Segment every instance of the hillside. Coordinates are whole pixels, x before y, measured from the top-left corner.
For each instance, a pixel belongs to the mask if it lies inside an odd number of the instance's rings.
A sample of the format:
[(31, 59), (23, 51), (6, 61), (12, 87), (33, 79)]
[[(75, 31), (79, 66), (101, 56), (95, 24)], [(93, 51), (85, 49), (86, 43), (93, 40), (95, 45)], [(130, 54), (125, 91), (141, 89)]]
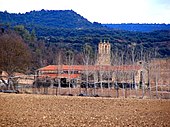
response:
[(125, 23), (123, 24), (103, 24), (103, 26), (110, 28), (116, 29), (119, 30), (136, 31), (141, 32), (151, 32), (161, 30), (170, 30), (170, 24), (137, 24), (129, 23), (125, 24)]
[(18, 25), (21, 24), (28, 28), (74, 28), (78, 29), (87, 28), (94, 28), (99, 26), (102, 27), (102, 25), (95, 23), (94, 24), (90, 22), (86, 19), (75, 12), (71, 10), (59, 10), (55, 11), (51, 10), (42, 10), (40, 11), (33, 11), (22, 14), (16, 14), (5, 12), (0, 12), (0, 22), (3, 24), (9, 24), (12, 26)]

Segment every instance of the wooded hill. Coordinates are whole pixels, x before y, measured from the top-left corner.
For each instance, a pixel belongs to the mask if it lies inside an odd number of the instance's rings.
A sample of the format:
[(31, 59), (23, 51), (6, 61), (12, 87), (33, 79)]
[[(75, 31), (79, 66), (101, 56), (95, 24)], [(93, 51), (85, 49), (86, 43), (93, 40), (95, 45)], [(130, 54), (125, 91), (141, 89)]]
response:
[(120, 24), (102, 24), (103, 26), (107, 26), (106, 27), (115, 29), (120, 30), (134, 31), (143, 32), (151, 32), (161, 30), (170, 30), (170, 24), (148, 24), (144, 23), (146, 24), (128, 23), (126, 24), (124, 23)]
[(46, 10), (48, 11), (42, 10), (40, 11), (34, 11), (28, 12), (24, 14), (17, 14), (5, 12), (0, 12), (0, 22), (6, 24), (13, 26), (22, 24), (23, 25), (27, 28), (33, 29), (34, 28), (38, 29), (45, 28), (72, 28), (76, 29), (91, 28), (95, 28), (99, 26), (99, 27), (103, 27), (102, 26), (101, 24), (93, 23), (90, 22), (86, 19), (80, 15), (75, 12), (71, 10), (60, 10), (56, 11), (50, 10), (52, 11)]
[[(82, 51), (83, 45), (87, 43), (93, 47), (93, 50), (97, 50), (97, 44), (102, 40), (109, 40), (112, 46), (112, 49), (118, 49), (123, 50), (128, 49), (128, 45), (136, 44), (136, 50), (141, 49), (141, 46), (145, 50), (156, 50), (159, 57), (170, 57), (170, 30), (163, 30), (148, 32), (140, 32), (120, 30), (114, 30), (116, 29), (106, 27), (101, 24), (96, 22), (92, 23), (80, 15), (75, 12), (71, 10), (59, 11), (42, 10), (40, 11), (34, 11), (28, 12), (24, 14), (13, 14), (6, 12), (0, 12), (0, 27), (4, 30), (12, 29), (22, 36), (36, 57), (35, 60), (39, 61), (39, 66), (42, 66), (40, 63), (45, 63), (43, 65), (54, 64), (55, 60), (54, 59), (57, 53), (61, 50), (66, 51), (71, 50), (77, 54)], [(143, 27), (145, 28), (145, 24)]]

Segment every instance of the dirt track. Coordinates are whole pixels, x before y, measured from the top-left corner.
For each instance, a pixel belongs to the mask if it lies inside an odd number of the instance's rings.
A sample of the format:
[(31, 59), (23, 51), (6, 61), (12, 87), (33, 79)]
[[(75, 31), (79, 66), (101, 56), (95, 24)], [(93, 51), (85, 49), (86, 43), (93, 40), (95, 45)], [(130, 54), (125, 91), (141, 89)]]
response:
[(55, 127), (85, 127), (89, 126), (94, 127), (103, 127), (108, 126), (106, 127), (123, 126), (151, 126), (153, 127), (170, 126), (170, 100), (159, 100), (139, 99), (141, 100), (133, 99), (122, 99), (100, 98), (74, 97), (57, 96), (47, 95), (37, 95), (15, 94), (6, 94), (0, 93), (0, 127), (26, 127), (24, 126), (33, 127), (48, 126)]

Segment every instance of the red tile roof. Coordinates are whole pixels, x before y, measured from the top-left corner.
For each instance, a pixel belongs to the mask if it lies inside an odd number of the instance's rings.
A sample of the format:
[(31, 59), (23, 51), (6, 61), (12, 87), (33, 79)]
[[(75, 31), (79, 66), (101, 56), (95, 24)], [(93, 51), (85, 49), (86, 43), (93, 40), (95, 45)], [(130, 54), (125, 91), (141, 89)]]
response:
[(42, 77), (46, 77), (57, 78), (55, 77), (62, 78), (66, 78), (70, 79), (77, 78), (81, 75), (79, 74), (43, 74), (39, 76)]
[(140, 70), (141, 68), (141, 66), (137, 65), (131, 65), (115, 66), (108, 66), (104, 65), (106, 66), (94, 65), (87, 65), (89, 66), (83, 65), (51, 65), (38, 69), (40, 71), (52, 71), (63, 70), (67, 70), (82, 71), (89, 70), (93, 71), (97, 71), (102, 70), (106, 71), (110, 70), (115, 71), (127, 71), (136, 70)]

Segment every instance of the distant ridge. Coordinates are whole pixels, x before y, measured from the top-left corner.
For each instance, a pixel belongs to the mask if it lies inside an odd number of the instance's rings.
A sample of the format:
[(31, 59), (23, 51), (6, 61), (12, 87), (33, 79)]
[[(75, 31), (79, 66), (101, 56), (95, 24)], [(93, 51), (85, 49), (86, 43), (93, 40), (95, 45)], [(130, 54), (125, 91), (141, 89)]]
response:
[(12, 25), (12, 26), (21, 24), (28, 28), (33, 27), (37, 27), (41, 28), (45, 27), (58, 28), (74, 28), (78, 29), (91, 28), (102, 27), (102, 25), (98, 23), (92, 23), (90, 22), (86, 19), (72, 10), (42, 10), (40, 11), (35, 11), (27, 12), (23, 14), (17, 14), (5, 12), (0, 12), (0, 23), (5, 24), (11, 23), (9, 24)]
[(8, 25), (13, 26), (22, 24), (23, 25), (28, 29), (33, 29), (33, 28), (37, 30), (50, 28), (55, 29), (57, 28), (58, 29), (64, 28), (69, 29), (78, 29), (105, 28), (117, 30), (122, 30), (140, 32), (150, 32), (160, 30), (170, 30), (170, 24), (142, 24), (134, 23), (136, 24), (131, 23), (113, 24), (104, 24), (98, 23), (96, 22), (92, 23), (82, 16), (78, 14), (72, 10), (46, 10), (42, 9), (41, 11), (32, 11), (21, 14), (21, 13), (16, 14), (16, 13), (0, 12), (0, 25)]
[(133, 31), (140, 32), (150, 32), (160, 30), (170, 30), (170, 24), (143, 24), (133, 23), (129, 23), (125, 24), (127, 23), (123, 23), (121, 24), (103, 24), (103, 26), (107, 26), (105, 27), (121, 30)]

